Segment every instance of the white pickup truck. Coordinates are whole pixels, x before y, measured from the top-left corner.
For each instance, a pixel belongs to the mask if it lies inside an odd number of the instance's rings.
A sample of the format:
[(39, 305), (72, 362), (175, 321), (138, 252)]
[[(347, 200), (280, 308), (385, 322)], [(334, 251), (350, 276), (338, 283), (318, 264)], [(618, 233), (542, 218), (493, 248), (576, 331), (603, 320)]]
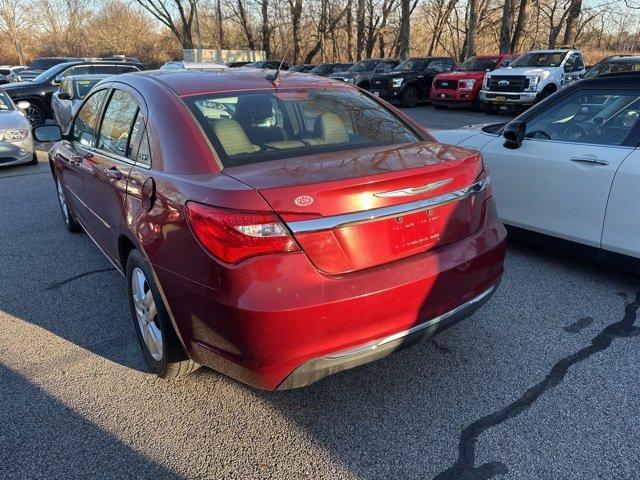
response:
[(523, 54), (505, 68), (497, 69), (487, 74), (480, 92), (480, 100), (488, 113), (492, 113), (499, 109), (505, 109), (516, 106), (530, 106), (545, 98), (566, 85), (580, 78), (586, 72), (581, 52), (576, 49), (555, 49), (553, 50), (535, 50)]

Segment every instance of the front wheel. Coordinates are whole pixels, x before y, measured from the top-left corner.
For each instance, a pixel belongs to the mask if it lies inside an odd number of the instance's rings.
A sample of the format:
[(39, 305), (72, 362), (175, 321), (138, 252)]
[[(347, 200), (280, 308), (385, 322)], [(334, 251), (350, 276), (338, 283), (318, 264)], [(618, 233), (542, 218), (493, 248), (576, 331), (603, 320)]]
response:
[(126, 272), (130, 308), (135, 330), (144, 355), (150, 370), (160, 377), (170, 379), (186, 375), (196, 370), (199, 366), (186, 355), (174, 330), (167, 311), (152, 274), (150, 266), (144, 256), (137, 250), (133, 250), (127, 259)]
[(407, 108), (412, 108), (416, 106), (418, 102), (419, 98), (419, 93), (416, 87), (407, 87), (401, 94), (400, 102), (402, 107)]

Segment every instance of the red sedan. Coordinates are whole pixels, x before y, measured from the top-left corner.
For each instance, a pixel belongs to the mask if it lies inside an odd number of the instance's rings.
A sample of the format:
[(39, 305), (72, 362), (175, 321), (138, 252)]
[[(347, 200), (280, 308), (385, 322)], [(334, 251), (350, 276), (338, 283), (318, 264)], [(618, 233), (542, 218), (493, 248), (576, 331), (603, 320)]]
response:
[(502, 275), (506, 232), (497, 217), (487, 171), (478, 152), (436, 143), (428, 133), (389, 105), (354, 87), (310, 75), (284, 73), (280, 79), (260, 70), (225, 69), (216, 71), (166, 71), (123, 75), (103, 81), (92, 89), (64, 138), (56, 125), (35, 129), (39, 141), (59, 140), (48, 153), (66, 228), (73, 232), (85, 231), (127, 280), (132, 317), (143, 351), (152, 371), (163, 377), (179, 376), (203, 364), (246, 383), (269, 390), (305, 386), (327, 375), (374, 360), (426, 336), (431, 336), (473, 312), (491, 296)]

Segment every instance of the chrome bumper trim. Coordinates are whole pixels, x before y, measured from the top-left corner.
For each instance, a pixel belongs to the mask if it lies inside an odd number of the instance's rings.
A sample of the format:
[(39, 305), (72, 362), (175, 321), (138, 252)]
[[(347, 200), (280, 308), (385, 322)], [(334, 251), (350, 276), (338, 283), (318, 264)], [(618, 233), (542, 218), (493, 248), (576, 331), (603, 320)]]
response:
[(287, 224), (294, 234), (314, 232), (349, 226), (370, 221), (384, 219), (417, 212), (442, 206), (460, 200), (484, 190), (489, 185), (489, 176), (467, 187), (455, 191), (408, 203), (339, 215), (316, 219), (291, 222)]

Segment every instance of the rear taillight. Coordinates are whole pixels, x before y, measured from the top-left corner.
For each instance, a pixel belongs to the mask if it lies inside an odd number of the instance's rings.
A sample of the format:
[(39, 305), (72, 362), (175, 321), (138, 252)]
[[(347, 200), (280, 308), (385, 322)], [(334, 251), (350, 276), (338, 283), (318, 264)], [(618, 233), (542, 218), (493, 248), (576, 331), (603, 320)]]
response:
[(227, 263), (235, 263), (252, 256), (264, 254), (288, 252), (299, 250), (298, 246), (287, 230), (274, 213), (268, 212), (246, 212), (209, 206), (192, 202), (188, 202), (186, 206), (188, 220), (195, 236), (204, 248), (213, 256)]
[(483, 162), (483, 166), (482, 170), (479, 175), (477, 181), (485, 181), (485, 187), (484, 192), (485, 200), (492, 198), (493, 192), (491, 181), (491, 179), (488, 168), (487, 164)]

